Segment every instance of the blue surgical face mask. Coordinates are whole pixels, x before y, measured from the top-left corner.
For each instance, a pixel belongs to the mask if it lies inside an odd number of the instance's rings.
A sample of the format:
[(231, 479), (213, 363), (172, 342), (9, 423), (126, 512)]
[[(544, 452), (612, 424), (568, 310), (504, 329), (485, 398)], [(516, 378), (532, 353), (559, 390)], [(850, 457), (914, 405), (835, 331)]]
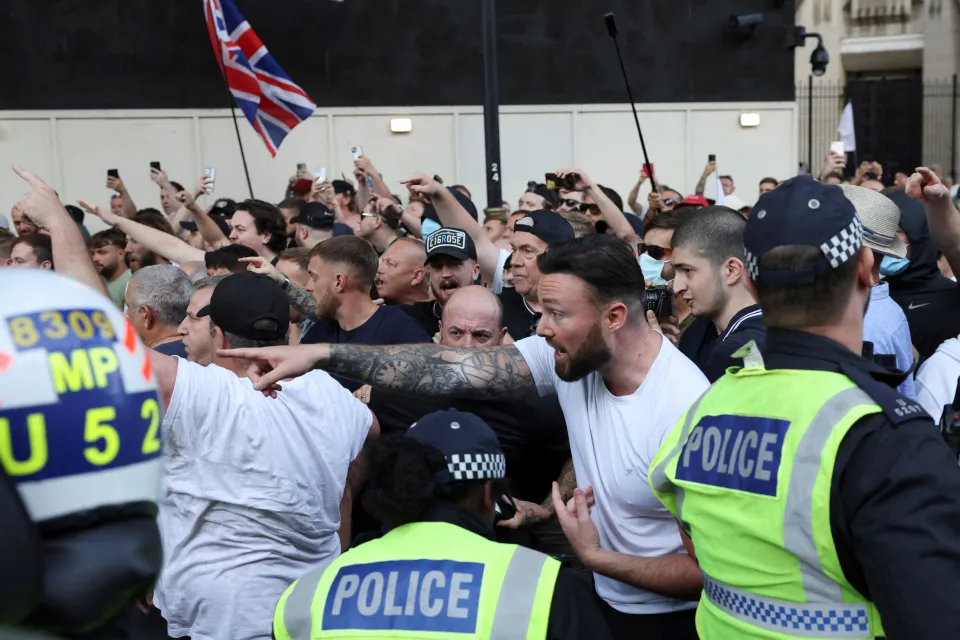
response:
[(890, 256), (883, 256), (880, 267), (880, 274), (886, 276), (894, 276), (903, 272), (909, 265), (909, 258), (897, 258)]
[(422, 219), (421, 222), (421, 238), (425, 241), (427, 237), (441, 228), (441, 225), (435, 221), (431, 219)]
[(656, 260), (650, 257), (647, 253), (642, 253), (639, 258), (639, 263), (645, 280), (651, 281), (654, 286), (663, 286), (668, 285), (668, 281), (662, 277), (662, 272), (666, 262), (661, 260)]

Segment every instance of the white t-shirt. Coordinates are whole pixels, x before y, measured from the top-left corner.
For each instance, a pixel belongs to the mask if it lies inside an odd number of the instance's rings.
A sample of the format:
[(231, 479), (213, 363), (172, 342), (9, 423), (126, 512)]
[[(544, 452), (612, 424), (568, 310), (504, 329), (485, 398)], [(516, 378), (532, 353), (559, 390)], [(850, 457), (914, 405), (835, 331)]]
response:
[(204, 367), (180, 358), (174, 390), (163, 424), (164, 467), (158, 517), (165, 561), (153, 600), (168, 622), (169, 636), (189, 636), (195, 640), (269, 640), (274, 607), (285, 589), (307, 571), (339, 556), (340, 505), (349, 465), (361, 449), (373, 421), (369, 410), (326, 373), (318, 371), (287, 382), (274, 400), (253, 389), (252, 383), (217, 365)]
[[(534, 336), (515, 343), (532, 372), (540, 396), (556, 392), (566, 421), (578, 487), (593, 486), (596, 503), (591, 511), (591, 517), (598, 530), (603, 548), (632, 556), (653, 557), (684, 552), (676, 520), (652, 493), (647, 480), (649, 468), (666, 436), (689, 406), (710, 386), (700, 369), (664, 338), (659, 353), (641, 386), (630, 396), (616, 397), (608, 391), (599, 373), (593, 372), (578, 382), (568, 383), (560, 380), (554, 370), (554, 351), (543, 338)], [(597, 594), (619, 611), (632, 614), (652, 614), (695, 608), (696, 602), (678, 600), (594, 574)]]

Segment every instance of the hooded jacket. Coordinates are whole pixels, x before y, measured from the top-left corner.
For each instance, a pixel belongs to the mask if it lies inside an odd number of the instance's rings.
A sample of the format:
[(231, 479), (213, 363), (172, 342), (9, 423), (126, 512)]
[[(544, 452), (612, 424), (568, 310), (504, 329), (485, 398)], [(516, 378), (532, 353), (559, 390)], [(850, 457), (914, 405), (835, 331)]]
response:
[(910, 240), (910, 263), (904, 272), (885, 278), (890, 286), (890, 295), (899, 304), (907, 318), (914, 345), (919, 353), (921, 363), (931, 356), (943, 342), (960, 334), (960, 287), (954, 282), (942, 276), (937, 266), (939, 252), (930, 234), (923, 204), (907, 196), (903, 189), (890, 192), (889, 196), (900, 208), (900, 225)]

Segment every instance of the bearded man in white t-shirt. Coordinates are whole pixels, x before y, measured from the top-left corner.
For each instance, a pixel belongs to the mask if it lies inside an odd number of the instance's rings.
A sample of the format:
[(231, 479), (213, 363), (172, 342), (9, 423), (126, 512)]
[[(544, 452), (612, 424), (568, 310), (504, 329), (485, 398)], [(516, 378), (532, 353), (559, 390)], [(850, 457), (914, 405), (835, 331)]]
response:
[(246, 377), (249, 362), (217, 355), (217, 348), (286, 344), (290, 321), (288, 297), (271, 279), (250, 272), (219, 278), (205, 278), (197, 283), (180, 331), (190, 361), (150, 352), (165, 414), (161, 428), (164, 466), (158, 515), (165, 563), (152, 600), (166, 621), (169, 636), (201, 640), (269, 640), (274, 606), (286, 588), (305, 572), (333, 561), (340, 553), (341, 504), (349, 472), (367, 437), (375, 437), (380, 428), (369, 410), (326, 373), (317, 372), (286, 383), (279, 399), (264, 398)]
[(579, 488), (573, 501), (555, 489), (553, 503), (559, 506), (562, 526), (579, 558), (595, 575), (596, 592), (606, 602), (605, 615), (615, 638), (696, 638), (694, 611), (702, 586), (698, 564), (685, 550), (689, 542), (649, 490), (645, 475), (664, 438), (688, 406), (709, 387), (704, 375), (666, 339), (651, 328), (643, 307), (644, 279), (632, 249), (620, 239), (604, 235), (593, 235), (554, 245), (539, 258), (539, 297), (544, 311), (535, 336), (510, 345), (484, 349), (455, 349), (432, 344), (400, 346), (315, 345), (227, 351), (225, 355), (256, 360), (250, 374), (257, 388), (273, 394), (278, 381), (319, 367), (394, 392), (427, 395), (454, 395), (493, 399), (534, 392), (557, 394), (566, 420), (578, 485), (593, 488), (596, 503), (588, 517), (573, 517), (587, 505)]

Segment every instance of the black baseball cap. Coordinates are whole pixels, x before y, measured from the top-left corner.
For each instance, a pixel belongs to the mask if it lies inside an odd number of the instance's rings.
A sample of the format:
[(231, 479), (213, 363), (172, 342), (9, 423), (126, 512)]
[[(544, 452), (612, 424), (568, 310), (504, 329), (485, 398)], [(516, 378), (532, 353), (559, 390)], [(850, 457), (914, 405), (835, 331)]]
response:
[(279, 340), (286, 336), (289, 328), (290, 318), (289, 302), (285, 293), (273, 280), (266, 276), (250, 272), (229, 275), (215, 286), (210, 303), (197, 313), (198, 317), (209, 316), (216, 325), (226, 332), (253, 340)]
[[(470, 198), (458, 190), (453, 188), (446, 188), (452, 193), (462, 207), (475, 219), (479, 221), (479, 213), (477, 208)], [(431, 204), (426, 204), (421, 219), (425, 219), (432, 220), (438, 223), (442, 224), (436, 211), (435, 207)]]
[[(637, 237), (642, 239), (645, 233), (643, 220), (634, 214), (624, 213), (624, 216), (632, 228)], [(609, 228), (609, 223), (604, 220), (600, 220), (595, 223), (594, 227), (597, 234), (605, 234)]]
[(521, 232), (531, 233), (550, 245), (574, 239), (575, 235), (573, 228), (563, 217), (556, 213), (544, 210), (530, 211), (523, 217), (514, 222), (514, 233)]
[[(813, 283), (817, 277), (857, 256), (862, 246), (862, 225), (853, 204), (838, 186), (822, 184), (809, 176), (798, 176), (784, 182), (776, 189), (761, 196), (750, 213), (744, 232), (745, 261), (752, 281), (778, 286), (799, 286)], [(818, 248), (822, 255), (814, 264), (797, 270), (775, 270), (759, 268), (760, 259), (769, 251), (785, 245), (806, 245)]]
[(236, 203), (233, 199), (223, 198), (217, 200), (207, 213), (212, 217), (219, 216), (229, 218), (236, 212)]
[(426, 259), (425, 264), (429, 264), (433, 257), (439, 255), (450, 256), (458, 260), (464, 261), (468, 259), (477, 260), (477, 253), (475, 245), (469, 234), (460, 229), (447, 227), (443, 227), (428, 236), (426, 243)]
[(505, 458), (495, 433), (487, 423), (475, 414), (454, 410), (444, 410), (425, 415), (410, 427), (405, 436), (441, 451), (447, 462), (447, 471), (438, 475), (437, 481), (443, 483), (455, 481), (505, 478)]
[[(223, 215), (215, 215), (214, 216), (210, 216), (225, 236), (229, 237), (232, 231), (228, 221)], [(185, 230), (192, 232), (198, 231), (198, 227), (196, 221), (180, 221), (180, 227)]]
[(336, 194), (341, 194), (345, 193), (349, 195), (356, 195), (356, 188), (350, 182), (340, 179), (336, 179), (331, 182)]
[(315, 229), (326, 230), (334, 229), (335, 215), (328, 207), (321, 203), (317, 202), (312, 202), (303, 204), (298, 215), (292, 218), (291, 222), (305, 225)]

